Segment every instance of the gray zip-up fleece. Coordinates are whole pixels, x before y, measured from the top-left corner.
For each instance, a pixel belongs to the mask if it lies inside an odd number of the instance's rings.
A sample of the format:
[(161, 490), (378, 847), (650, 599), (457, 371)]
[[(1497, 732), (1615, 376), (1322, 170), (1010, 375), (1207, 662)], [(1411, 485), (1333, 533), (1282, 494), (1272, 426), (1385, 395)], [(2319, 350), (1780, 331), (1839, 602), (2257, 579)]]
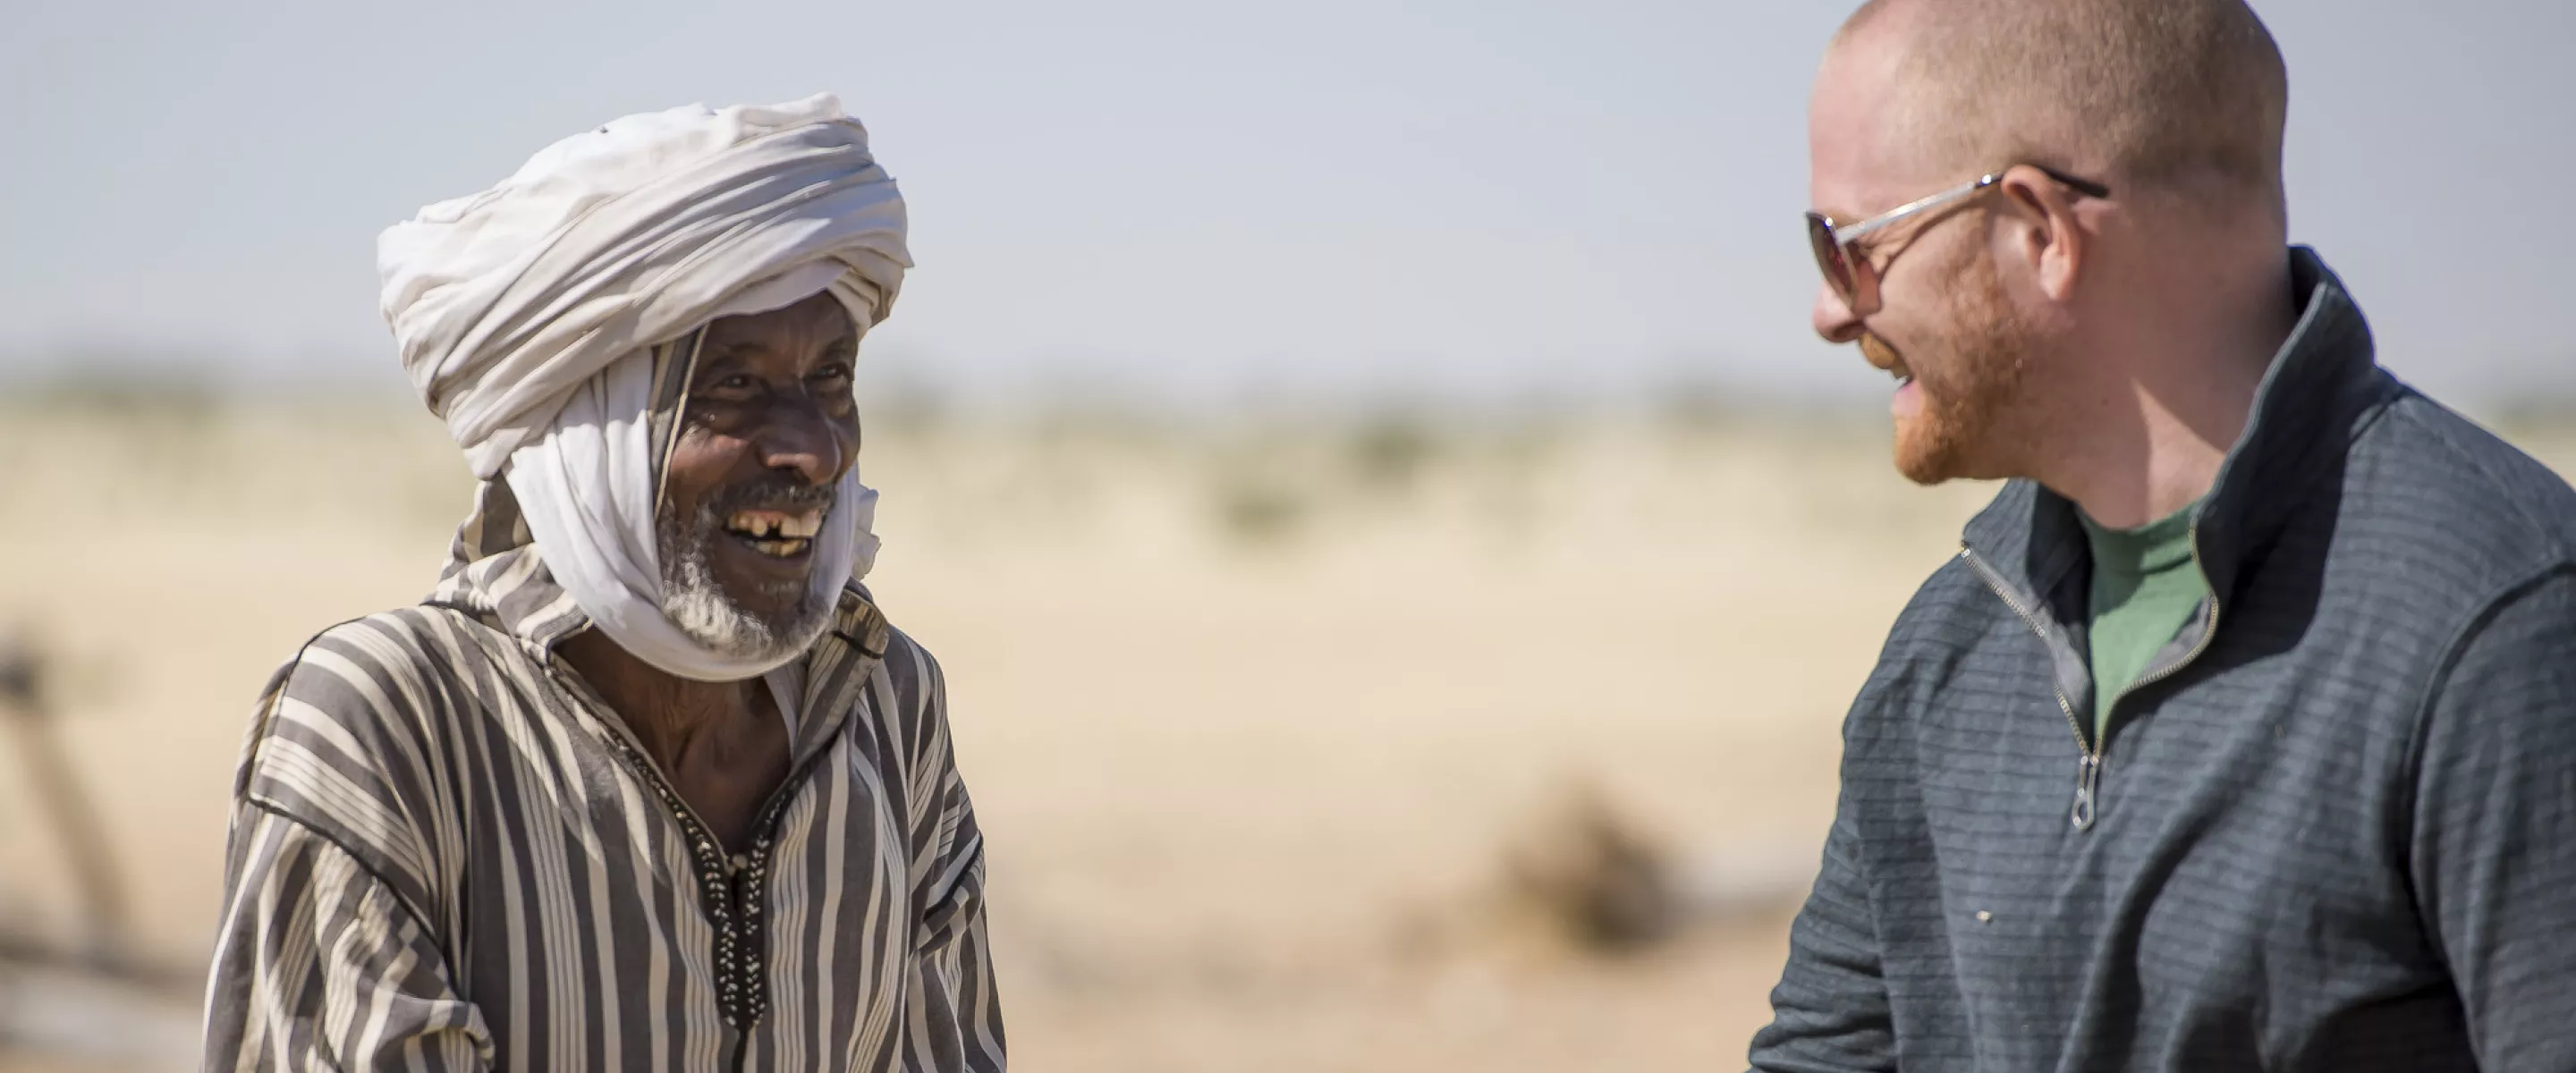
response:
[(2290, 252), (2304, 314), (2263, 381), (2249, 425), (2197, 514), (2195, 548), (2214, 595), (2113, 710), (2102, 750), (2089, 753), (2072, 717), (2092, 710), (2085, 632), (2089, 551), (2070, 503), (2028, 482), (2014, 481), (1968, 526), (1963, 549), (1910, 602), (1847, 719), (1838, 811), (1751, 1064), (1762, 1071), (2313, 1070), (2576, 1071), (2576, 492), (2546, 468), (2376, 368), (2367, 325), (2335, 276), (2303, 247)]

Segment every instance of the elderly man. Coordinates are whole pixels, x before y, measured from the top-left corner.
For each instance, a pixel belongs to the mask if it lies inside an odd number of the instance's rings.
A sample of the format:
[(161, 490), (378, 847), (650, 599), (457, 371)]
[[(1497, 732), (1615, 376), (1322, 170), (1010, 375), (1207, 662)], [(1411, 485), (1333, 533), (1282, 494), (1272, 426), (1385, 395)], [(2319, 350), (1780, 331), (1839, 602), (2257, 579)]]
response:
[(984, 933), (982, 841), (953, 761), (937, 664), (884, 618), (857, 581), (871, 565), (873, 493), (859, 482), (852, 365), (861, 335), (886, 315), (906, 266), (904, 206), (857, 122), (820, 97), (774, 107), (686, 108), (629, 117), (554, 144), (493, 190), (430, 206), (381, 238), (384, 309), (412, 378), (484, 482), (440, 583), (425, 603), (329, 628), (288, 661), (262, 697), (237, 786), (227, 886), (208, 1011), (207, 1069), (1001, 1070), (1005, 1061)]
[(1848, 718), (1837, 816), (1751, 1064), (1763, 1070), (2576, 1070), (2576, 492), (2537, 463), (2381, 371), (2355, 300), (2312, 250), (2288, 247), (2281, 166), (2287, 75), (2269, 34), (2241, 0), (1876, 0), (1853, 17), (1827, 52), (1811, 103), (1812, 235), (1826, 280), (1813, 314), (1818, 332), (1895, 375), (1896, 466), (1911, 479), (2012, 478), (1903, 613)]

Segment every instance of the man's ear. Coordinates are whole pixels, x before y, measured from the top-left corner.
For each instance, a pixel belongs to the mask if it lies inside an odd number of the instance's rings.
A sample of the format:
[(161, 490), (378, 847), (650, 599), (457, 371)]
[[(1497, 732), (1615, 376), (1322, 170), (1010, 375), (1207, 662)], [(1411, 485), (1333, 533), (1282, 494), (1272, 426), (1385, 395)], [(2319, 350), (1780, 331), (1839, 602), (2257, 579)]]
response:
[(2008, 169), (1999, 184), (2001, 196), (2012, 207), (2015, 227), (2011, 237), (2013, 252), (2024, 259), (2037, 285), (2052, 301), (2069, 301), (2083, 268), (2087, 237), (2077, 219), (2069, 192), (2042, 170), (2025, 165)]

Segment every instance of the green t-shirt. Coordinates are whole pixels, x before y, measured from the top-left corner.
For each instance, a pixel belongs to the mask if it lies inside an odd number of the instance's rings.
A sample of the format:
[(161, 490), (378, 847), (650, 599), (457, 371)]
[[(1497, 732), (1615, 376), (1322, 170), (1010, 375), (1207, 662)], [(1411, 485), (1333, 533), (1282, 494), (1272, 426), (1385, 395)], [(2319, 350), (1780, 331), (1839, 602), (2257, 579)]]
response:
[(2095, 686), (2093, 741), (2101, 742), (2113, 701), (2145, 671), (2152, 658), (2188, 624), (2208, 589), (2192, 553), (2191, 534), (2195, 504), (2136, 529), (2108, 530), (2079, 512), (2093, 554), (2090, 590), (2090, 663)]

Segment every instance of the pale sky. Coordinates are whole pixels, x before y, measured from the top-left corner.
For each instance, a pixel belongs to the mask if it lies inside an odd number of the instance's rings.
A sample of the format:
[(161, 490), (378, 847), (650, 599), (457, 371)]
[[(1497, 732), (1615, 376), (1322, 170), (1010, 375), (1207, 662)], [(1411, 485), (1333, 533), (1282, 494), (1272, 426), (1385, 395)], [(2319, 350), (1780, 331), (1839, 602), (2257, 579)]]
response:
[[(775, 101), (831, 90), (864, 122), (911, 203), (916, 270), (869, 358), (968, 400), (1073, 392), (1189, 400), (1382, 391), (1467, 399), (1619, 394), (1682, 378), (1771, 393), (1869, 398), (1887, 381), (1806, 328), (1815, 277), (1797, 220), (1805, 205), (1804, 106), (1817, 56), (1845, 3), (1314, 1), (1263, 5), (1145, 0), (720, 5), (645, 0), (585, 7), (529, 2), (192, 4), (19, 5), (0, 46), (0, 381), (43, 355), (82, 345), (181, 355), (245, 380), (320, 377), (399, 389), (390, 342), (376, 311), (373, 236), (423, 203), (488, 187), (546, 142), (621, 114), (682, 104)], [(2564, 192), (2576, 170), (2576, 5), (2563, 0), (2257, 0), (2291, 65), (2291, 226), (2342, 272), (2376, 327), (2385, 363), (2439, 395), (2576, 385), (2576, 346), (2560, 326), (2576, 220)]]

